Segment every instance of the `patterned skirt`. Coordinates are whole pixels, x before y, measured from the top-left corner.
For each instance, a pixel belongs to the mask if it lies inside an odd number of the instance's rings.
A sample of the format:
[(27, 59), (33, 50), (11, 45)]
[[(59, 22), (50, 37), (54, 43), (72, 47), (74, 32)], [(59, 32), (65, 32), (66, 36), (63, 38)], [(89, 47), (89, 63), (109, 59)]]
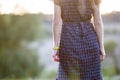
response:
[(60, 45), (59, 54), (60, 60), (58, 70), (57, 76), (56, 80), (102, 80), (101, 70), (100, 59), (100, 49), (98, 40), (93, 24), (89, 21), (85, 21), (87, 22), (63, 22), (62, 27), (61, 35), (60, 40)]

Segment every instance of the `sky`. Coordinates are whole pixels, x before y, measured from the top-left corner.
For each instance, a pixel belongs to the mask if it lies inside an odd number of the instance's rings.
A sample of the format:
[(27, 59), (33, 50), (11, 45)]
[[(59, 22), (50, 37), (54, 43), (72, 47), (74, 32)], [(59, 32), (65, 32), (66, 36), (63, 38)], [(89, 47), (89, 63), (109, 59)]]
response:
[[(28, 13), (41, 13), (39, 12), (46, 14), (53, 14), (54, 10), (54, 6), (53, 8), (54, 5), (52, 0), (0, 0), (0, 13), (3, 14), (7, 14), (11, 13), (18, 14), (23, 14), (27, 12)], [(113, 11), (120, 11), (120, 0), (102, 0), (101, 9), (101, 13), (104, 14), (109, 13)]]

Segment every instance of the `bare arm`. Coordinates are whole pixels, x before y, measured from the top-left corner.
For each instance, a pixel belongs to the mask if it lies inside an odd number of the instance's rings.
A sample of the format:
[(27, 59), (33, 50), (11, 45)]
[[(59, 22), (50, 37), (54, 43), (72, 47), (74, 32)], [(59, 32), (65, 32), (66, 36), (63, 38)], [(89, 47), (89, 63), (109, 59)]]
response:
[(60, 6), (55, 4), (54, 7), (54, 9), (53, 22), (52, 28), (53, 32), (52, 30), (53, 35), (54, 47), (59, 46), (60, 37), (61, 25), (62, 22), (61, 17), (61, 11)]
[(100, 54), (101, 54), (100, 58), (102, 62), (104, 60), (106, 55), (104, 47), (104, 42), (103, 44), (104, 40), (103, 42), (104, 34), (103, 25), (102, 18), (101, 18), (99, 5), (94, 5), (94, 13), (93, 17), (94, 21), (95, 29), (99, 42), (100, 48)]
[(93, 16), (95, 28), (96, 34), (97, 34), (100, 46), (101, 50), (102, 49), (104, 48), (103, 37), (104, 37), (103, 34), (104, 34), (103, 31), (104, 33), (103, 28), (103, 24), (100, 13), (99, 6), (100, 5), (95, 5), (94, 8), (94, 16)]
[[(54, 9), (53, 22), (52, 28), (53, 32), (52, 30), (53, 36), (53, 38), (54, 48), (59, 46), (60, 40), (61, 24), (62, 23), (61, 16), (61, 10), (59, 5), (54, 4)], [(59, 62), (60, 58), (59, 57), (59, 51), (57, 50), (56, 49), (53, 55), (54, 60), (57, 62)]]

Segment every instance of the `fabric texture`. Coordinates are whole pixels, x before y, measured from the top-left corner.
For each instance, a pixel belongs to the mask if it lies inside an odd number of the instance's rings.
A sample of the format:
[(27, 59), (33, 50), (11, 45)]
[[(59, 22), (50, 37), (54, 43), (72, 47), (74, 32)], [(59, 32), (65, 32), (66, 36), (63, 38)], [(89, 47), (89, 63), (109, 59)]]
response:
[[(91, 19), (93, 12), (93, 11), (89, 4), (89, 0), (87, 0), (88, 2), (86, 6), (87, 6), (87, 9), (86, 14), (82, 15), (80, 15), (76, 8), (77, 0), (54, 0), (55, 4), (61, 4), (60, 6), (62, 11), (62, 15), (61, 13), (63, 24), (62, 22), (62, 27), (60, 39), (60, 43), (59, 54), (60, 60), (56, 80), (102, 80), (101, 70), (100, 59), (100, 49), (97, 36), (95, 31), (94, 28), (93, 24), (91, 23)], [(57, 2), (55, 1), (59, 1), (59, 3)]]

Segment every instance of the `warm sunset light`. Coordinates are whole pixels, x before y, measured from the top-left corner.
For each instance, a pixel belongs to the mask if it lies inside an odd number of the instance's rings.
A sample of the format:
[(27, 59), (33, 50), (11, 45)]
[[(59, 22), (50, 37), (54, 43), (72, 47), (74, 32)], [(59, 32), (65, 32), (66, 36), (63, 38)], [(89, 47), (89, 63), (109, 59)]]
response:
[(3, 14), (7, 14), (12, 13), (17, 14), (32, 13), (40, 13), (41, 12), (45, 14), (52, 14), (53, 12), (53, 2), (49, 0), (0, 0), (0, 13)]
[[(53, 4), (52, 0), (0, 0), (0, 13), (3, 14), (7, 14), (12, 13), (17, 14), (32, 13), (41, 13), (39, 12), (46, 14), (53, 14)], [(113, 11), (120, 11), (120, 4), (119, 6), (120, 0), (102, 0), (101, 8), (101, 12), (102, 14), (109, 13)]]
[(101, 13), (105, 14), (103, 13), (109, 13), (113, 11), (120, 11), (120, 0), (102, 0), (101, 9)]

